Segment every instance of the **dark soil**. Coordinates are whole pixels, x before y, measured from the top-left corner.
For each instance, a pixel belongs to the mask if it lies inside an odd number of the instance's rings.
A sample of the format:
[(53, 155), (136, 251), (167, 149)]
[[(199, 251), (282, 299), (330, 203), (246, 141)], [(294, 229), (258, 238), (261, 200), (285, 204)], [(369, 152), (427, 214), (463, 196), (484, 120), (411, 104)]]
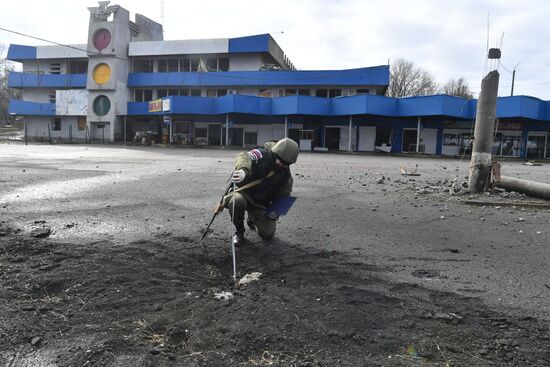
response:
[[(166, 233), (155, 238), (124, 244), (106, 242), (84, 243), (55, 243), (50, 240), (28, 237), (4, 227), (0, 231), (0, 365), (5, 366), (362, 366), (550, 366), (550, 342), (547, 322), (531, 318), (517, 319), (489, 309), (476, 299), (428, 290), (412, 284), (392, 284), (380, 277), (380, 269), (353, 260), (347, 255), (335, 252), (319, 252), (305, 245), (278, 241), (249, 243), (237, 251), (239, 278), (248, 273), (262, 272), (261, 279), (243, 286), (235, 286), (232, 279), (232, 258), (228, 239), (211, 236), (197, 244), (200, 233), (179, 237)], [(233, 297), (221, 300), (214, 297), (220, 291), (232, 292)], [(419, 277), (434, 276), (422, 273)]]

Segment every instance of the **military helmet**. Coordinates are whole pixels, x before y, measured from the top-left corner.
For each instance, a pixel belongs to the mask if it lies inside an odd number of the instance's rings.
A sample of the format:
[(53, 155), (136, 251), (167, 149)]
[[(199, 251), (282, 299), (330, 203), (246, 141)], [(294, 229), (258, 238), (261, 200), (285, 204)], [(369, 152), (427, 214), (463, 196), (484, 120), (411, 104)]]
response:
[(289, 138), (285, 138), (278, 141), (272, 148), (272, 152), (277, 155), (280, 159), (289, 164), (296, 163), (299, 152), (299, 148), (297, 143), (293, 140)]

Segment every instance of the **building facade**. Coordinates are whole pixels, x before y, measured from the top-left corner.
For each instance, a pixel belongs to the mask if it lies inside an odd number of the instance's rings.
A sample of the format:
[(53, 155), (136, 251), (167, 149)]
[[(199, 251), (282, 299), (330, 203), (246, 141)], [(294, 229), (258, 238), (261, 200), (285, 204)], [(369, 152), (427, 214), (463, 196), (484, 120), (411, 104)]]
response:
[[(380, 151), (397, 153), (408, 152), (454, 156), (470, 154), (477, 101), (442, 95), (402, 98), (391, 98), (383, 96), (389, 84), (389, 65), (342, 70), (298, 71), (269, 34), (235, 38), (164, 41), (162, 26), (138, 13), (132, 22), (126, 9), (100, 1), (100, 6), (90, 8), (88, 43), (69, 46), (38, 46), (10, 45), (7, 59), (23, 63), (23, 71), (10, 73), (9, 87), (22, 89), (23, 99), (10, 101), (10, 114), (25, 116), (28, 139), (51, 141), (84, 142), (122, 142), (247, 147), (287, 136), (297, 141), (302, 150)], [(550, 157), (550, 102), (527, 96), (499, 98), (497, 104), (497, 122), (493, 153), (497, 156), (539, 159)]]

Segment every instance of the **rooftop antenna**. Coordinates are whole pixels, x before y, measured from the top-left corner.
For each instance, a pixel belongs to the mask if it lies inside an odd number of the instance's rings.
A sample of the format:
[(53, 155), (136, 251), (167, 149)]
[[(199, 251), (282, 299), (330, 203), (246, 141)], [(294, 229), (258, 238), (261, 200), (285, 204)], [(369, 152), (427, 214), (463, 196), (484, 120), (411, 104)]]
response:
[(164, 33), (164, 0), (161, 0), (161, 25)]

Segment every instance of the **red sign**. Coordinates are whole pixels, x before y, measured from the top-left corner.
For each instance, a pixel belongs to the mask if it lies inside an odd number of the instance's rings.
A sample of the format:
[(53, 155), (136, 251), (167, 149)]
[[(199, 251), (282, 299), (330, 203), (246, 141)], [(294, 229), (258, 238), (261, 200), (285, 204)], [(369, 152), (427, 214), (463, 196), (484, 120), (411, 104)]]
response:
[(149, 102), (148, 109), (149, 112), (158, 112), (162, 111), (162, 101), (161, 99), (157, 99)]
[(505, 130), (522, 130), (522, 126), (521, 123), (517, 122), (504, 122), (500, 121), (498, 126), (498, 130), (500, 131)]

